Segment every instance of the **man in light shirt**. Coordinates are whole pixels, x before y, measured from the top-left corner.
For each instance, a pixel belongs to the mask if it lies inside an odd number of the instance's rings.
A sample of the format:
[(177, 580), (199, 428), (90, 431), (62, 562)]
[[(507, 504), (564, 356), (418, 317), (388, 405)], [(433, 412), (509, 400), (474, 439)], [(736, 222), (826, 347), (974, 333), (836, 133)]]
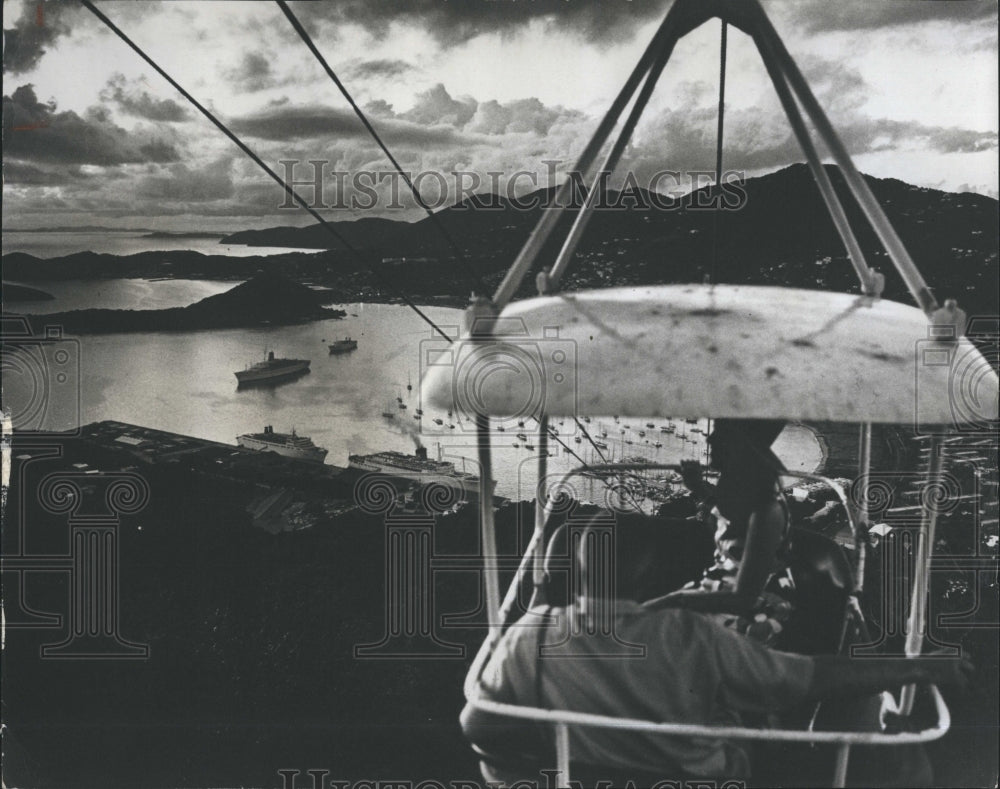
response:
[[(641, 518), (620, 517), (614, 528), (614, 562), (594, 548), (602, 542), (587, 538), (588, 526), (576, 552), (582, 593), (567, 607), (536, 607), (506, 631), (483, 672), (480, 687), (485, 698), (504, 703), (663, 722), (724, 726), (743, 725), (746, 715), (765, 715), (790, 709), (804, 702), (831, 697), (863, 696), (909, 683), (966, 684), (973, 670), (969, 661), (937, 658), (854, 659), (836, 656), (813, 657), (777, 651), (723, 626), (704, 614), (665, 605), (662, 597), (652, 607), (639, 602), (659, 595), (658, 556), (648, 549), (652, 529), (658, 527)], [(750, 778), (750, 747), (746, 741), (675, 737), (604, 728), (570, 726), (570, 750), (574, 763), (611, 770), (617, 779), (631, 775), (637, 780), (708, 779), (742, 781)], [(546, 742), (547, 730), (528, 721), (485, 714), (467, 705), (461, 722), (467, 737), (487, 752), (502, 750), (506, 741), (519, 740), (521, 752)], [(483, 764), (486, 780), (539, 780), (539, 774), (508, 774)], [(536, 748), (537, 766), (552, 768), (543, 748)], [(596, 580), (594, 568), (611, 568), (612, 577)]]

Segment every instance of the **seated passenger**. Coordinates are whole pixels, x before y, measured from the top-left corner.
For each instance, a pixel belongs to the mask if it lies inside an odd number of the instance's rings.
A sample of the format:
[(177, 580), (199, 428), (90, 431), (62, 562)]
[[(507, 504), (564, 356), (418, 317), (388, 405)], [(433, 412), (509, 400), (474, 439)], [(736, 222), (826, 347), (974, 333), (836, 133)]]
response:
[(701, 581), (656, 603), (720, 615), (720, 622), (768, 643), (780, 632), (791, 611), (793, 584), (781, 557), (789, 534), (788, 508), (781, 491), (779, 476), (785, 467), (769, 448), (785, 426), (782, 421), (719, 419), (709, 439), (711, 450), (711, 466), (721, 473), (716, 486), (709, 485), (703, 478), (699, 464), (682, 463), (684, 482), (698, 500), (703, 519), (715, 527), (716, 552), (714, 565), (707, 569)]
[[(940, 659), (852, 659), (844, 657), (810, 657), (776, 651), (717, 624), (711, 617), (678, 608), (653, 609), (639, 602), (660, 582), (643, 528), (636, 524), (626, 529), (615, 527), (615, 557), (609, 557), (600, 540), (581, 539), (576, 556), (581, 594), (568, 608), (535, 607), (504, 633), (482, 674), (480, 687), (485, 699), (503, 703), (663, 722), (712, 725), (740, 725), (744, 714), (776, 712), (828, 696), (860, 696), (908, 683), (965, 684), (973, 670), (967, 661)], [(751, 774), (748, 741), (670, 736), (615, 729), (570, 725), (571, 762), (611, 770), (619, 781), (636, 774), (635, 780), (682, 780), (690, 778), (744, 780)], [(535, 765), (518, 774), (496, 769), (496, 762), (483, 761), (483, 775), (489, 781), (541, 780), (537, 770), (554, 768), (551, 741), (534, 722), (485, 713), (468, 704), (460, 717), (465, 735), (487, 753), (502, 754), (513, 733), (524, 752), (526, 743), (540, 745)], [(600, 577), (616, 567), (614, 582)], [(594, 624), (613, 623), (609, 632)]]

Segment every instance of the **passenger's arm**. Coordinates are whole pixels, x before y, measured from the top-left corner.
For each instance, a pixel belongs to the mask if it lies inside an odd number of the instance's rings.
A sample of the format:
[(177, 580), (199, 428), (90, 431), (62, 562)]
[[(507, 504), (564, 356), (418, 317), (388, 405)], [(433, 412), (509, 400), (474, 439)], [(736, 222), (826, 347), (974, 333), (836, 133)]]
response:
[(756, 510), (750, 515), (744, 549), (736, 579), (735, 595), (746, 610), (752, 610), (756, 603), (774, 569), (776, 555), (785, 534), (787, 512), (779, 499), (770, 499), (764, 506)]
[(838, 695), (862, 696), (912, 683), (927, 683), (967, 688), (971, 682), (974, 671), (972, 663), (966, 658), (919, 657), (911, 658), (853, 658), (838, 656), (818, 656), (813, 658), (814, 668), (813, 678), (806, 696), (806, 700), (817, 700)]
[(748, 603), (744, 597), (733, 592), (727, 591), (706, 592), (700, 589), (682, 589), (652, 600), (644, 601), (643, 607), (654, 610), (669, 608), (680, 608), (700, 613), (711, 614), (731, 614), (751, 619), (753, 612), (754, 602)]

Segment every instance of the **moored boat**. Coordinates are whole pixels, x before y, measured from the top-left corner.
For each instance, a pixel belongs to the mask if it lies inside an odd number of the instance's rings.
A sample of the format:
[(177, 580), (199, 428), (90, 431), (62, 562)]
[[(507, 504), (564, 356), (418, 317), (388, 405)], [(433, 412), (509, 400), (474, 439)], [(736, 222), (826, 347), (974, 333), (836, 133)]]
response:
[(276, 358), (273, 351), (269, 351), (266, 359), (234, 373), (240, 385), (279, 380), (291, 377), (308, 371), (310, 366), (310, 360), (300, 359), (294, 359)]

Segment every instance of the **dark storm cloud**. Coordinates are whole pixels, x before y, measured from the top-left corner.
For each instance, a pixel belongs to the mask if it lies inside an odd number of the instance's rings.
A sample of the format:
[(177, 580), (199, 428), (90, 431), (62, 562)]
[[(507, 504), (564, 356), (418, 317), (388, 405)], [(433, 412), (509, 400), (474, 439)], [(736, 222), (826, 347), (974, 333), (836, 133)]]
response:
[[(280, 141), (326, 137), (332, 142), (348, 138), (368, 138), (368, 134), (354, 114), (348, 110), (313, 105), (306, 106), (273, 108), (269, 107), (257, 113), (234, 119), (230, 127), (237, 133), (267, 140)], [(463, 138), (453, 129), (445, 127), (428, 127), (400, 120), (380, 120), (376, 129), (388, 145), (397, 144), (407, 145), (450, 144), (461, 142)]]
[(31, 85), (25, 85), (4, 98), (5, 157), (36, 162), (111, 166), (121, 164), (176, 161), (179, 156), (172, 143), (143, 132), (129, 132), (113, 124), (104, 108), (96, 107), (84, 118), (73, 112), (57, 112), (54, 103), (44, 104), (38, 101)]
[(362, 62), (352, 66), (348, 70), (348, 74), (352, 79), (390, 78), (399, 76), (412, 70), (412, 66), (402, 60), (388, 59), (378, 59)]
[(71, 165), (87, 164), (105, 166), (150, 162), (173, 162), (181, 158), (174, 145), (149, 131), (127, 131), (109, 121), (106, 110), (97, 107), (87, 118), (71, 111), (57, 112), (54, 103), (45, 104), (38, 101), (31, 84), (18, 87), (12, 95), (3, 97), (4, 157), (24, 161)]
[(190, 116), (186, 109), (171, 99), (157, 99), (127, 80), (123, 74), (117, 73), (110, 78), (107, 84), (100, 94), (100, 98), (105, 101), (113, 102), (126, 114), (153, 121), (175, 123), (187, 120)]
[(223, 72), (224, 79), (239, 90), (247, 92), (255, 92), (294, 82), (294, 78), (279, 78), (275, 73), (272, 66), (272, 58), (260, 52), (247, 52), (236, 66)]
[(5, 185), (24, 186), (57, 186), (66, 184), (80, 179), (82, 175), (76, 170), (64, 168), (43, 168), (17, 161), (4, 161), (3, 166), (3, 180)]
[(363, 26), (376, 36), (385, 35), (393, 22), (421, 27), (444, 44), (468, 40), (482, 33), (512, 33), (536, 20), (543, 20), (555, 30), (571, 31), (597, 43), (611, 44), (629, 37), (639, 25), (662, 16), (668, 5), (667, 0), (536, 0), (530, 2), (517, 2), (513, 0), (454, 2), (439, 0), (410, 0), (402, 4), (396, 0), (340, 0), (336, 3), (292, 3), (293, 10), (311, 29), (324, 29), (335, 35), (346, 23)]
[(35, 66), (48, 48), (60, 37), (70, 32), (78, 18), (86, 15), (86, 11), (75, 3), (24, 3), (20, 17), (14, 22), (13, 27), (4, 29), (3, 69), (5, 73), (14, 74), (22, 73), (29, 70)]
[(997, 3), (993, 0), (891, 0), (855, 2), (832, 2), (828, 0), (787, 0), (778, 6), (787, 11), (789, 22), (808, 32), (846, 31), (892, 27), (915, 23), (942, 21), (972, 22), (995, 20), (997, 16)]

